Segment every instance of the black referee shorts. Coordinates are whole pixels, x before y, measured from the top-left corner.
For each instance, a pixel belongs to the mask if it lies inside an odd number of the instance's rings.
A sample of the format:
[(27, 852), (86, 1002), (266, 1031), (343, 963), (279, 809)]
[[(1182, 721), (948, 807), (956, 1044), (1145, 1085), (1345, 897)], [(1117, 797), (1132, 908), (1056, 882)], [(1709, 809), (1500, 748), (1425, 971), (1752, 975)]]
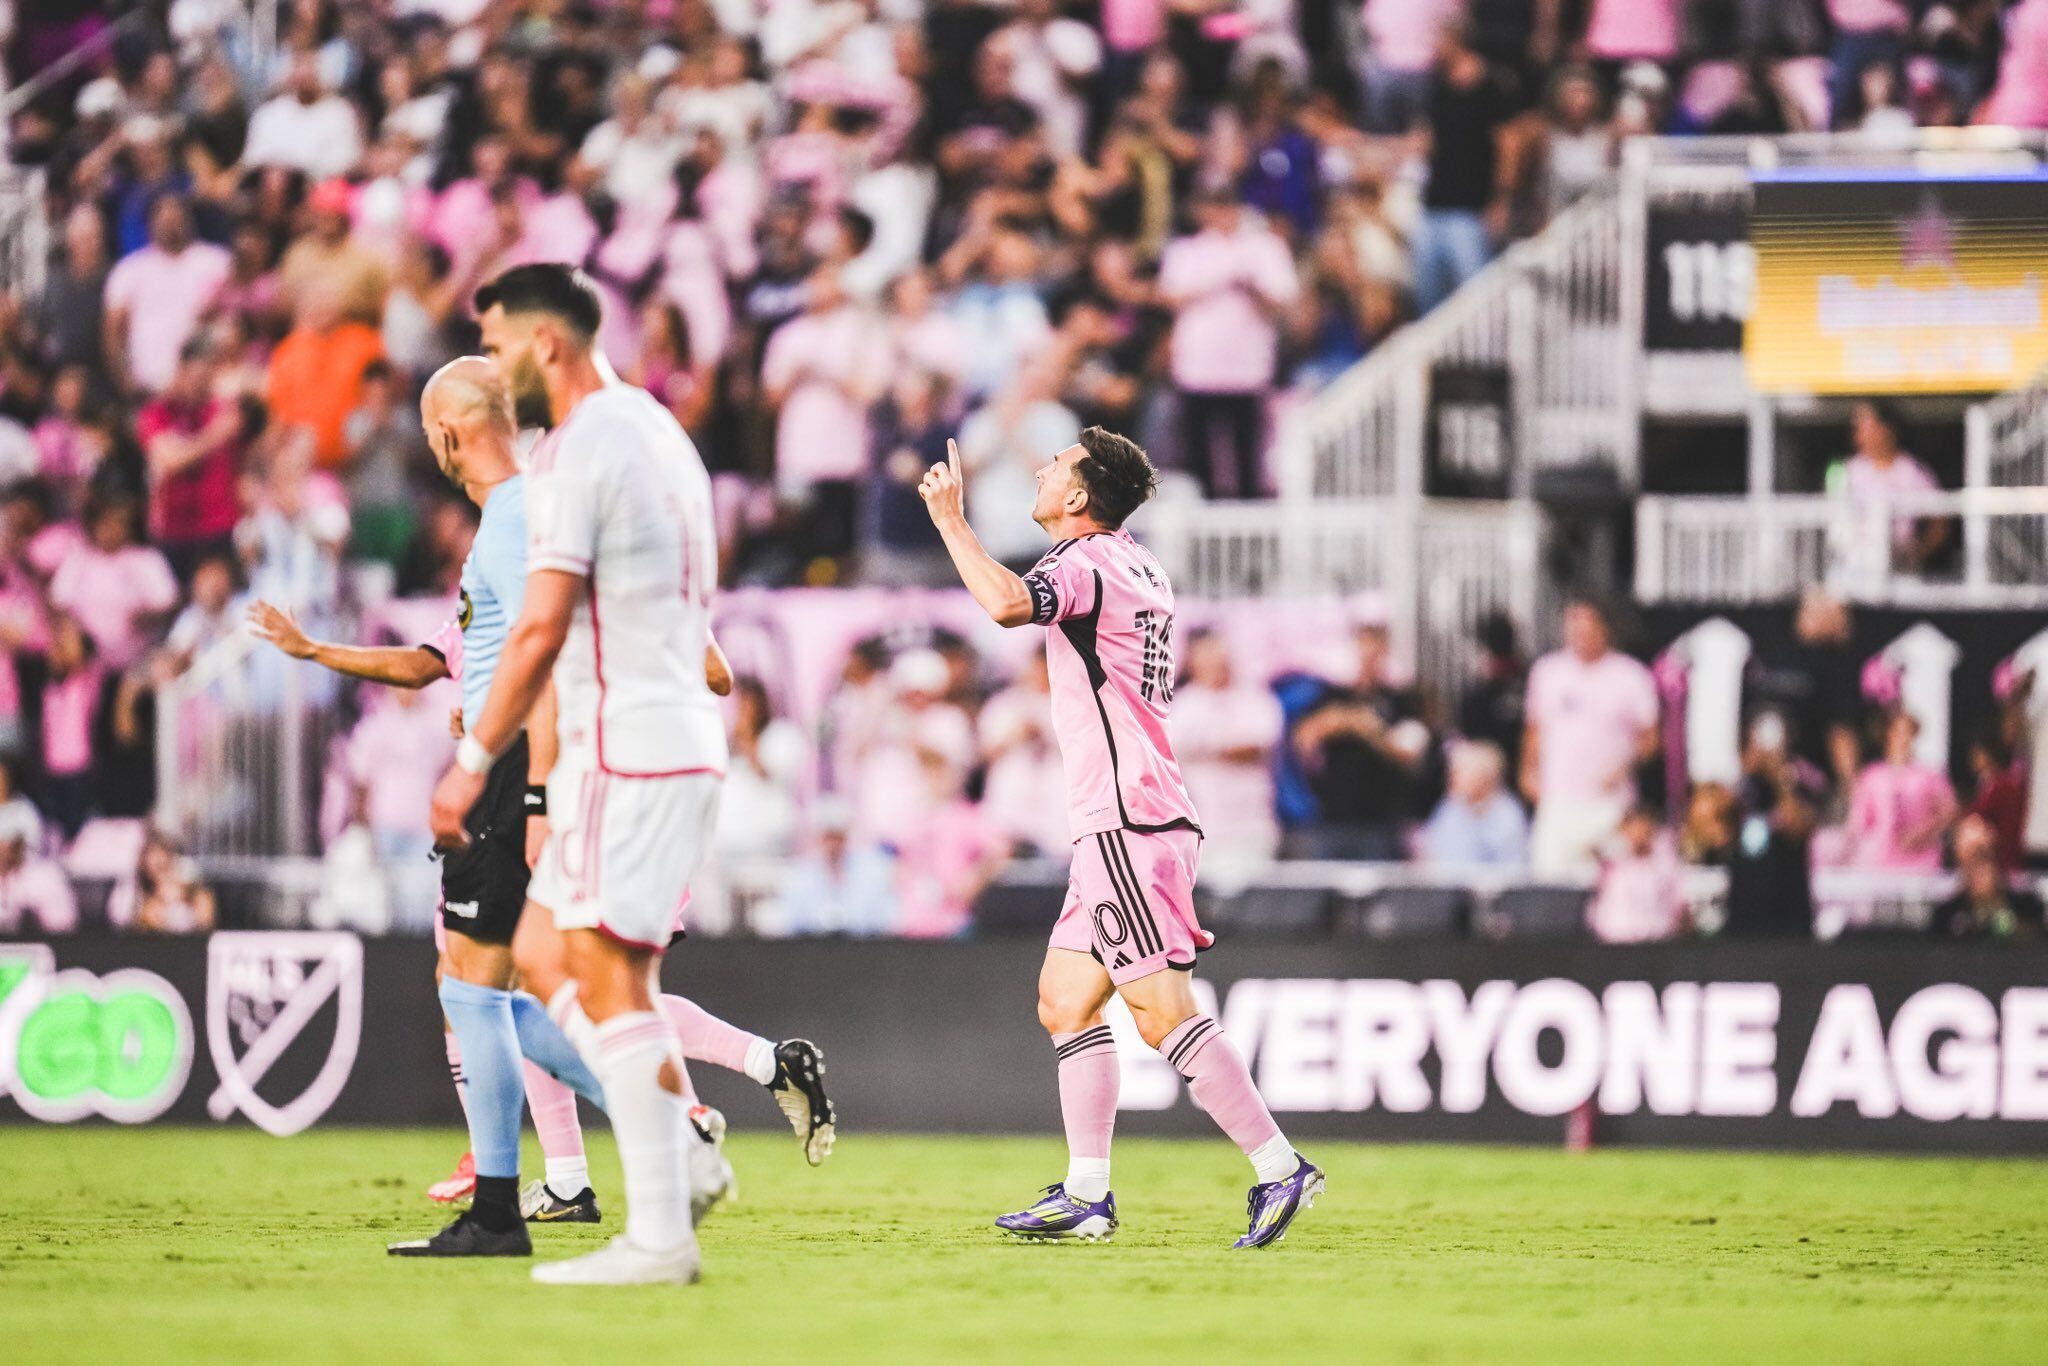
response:
[(530, 874), (525, 858), (528, 745), (524, 733), (492, 765), (483, 793), (464, 822), (471, 842), (463, 849), (447, 853), (442, 859), (443, 925), (448, 930), (488, 944), (510, 944), (525, 901)]

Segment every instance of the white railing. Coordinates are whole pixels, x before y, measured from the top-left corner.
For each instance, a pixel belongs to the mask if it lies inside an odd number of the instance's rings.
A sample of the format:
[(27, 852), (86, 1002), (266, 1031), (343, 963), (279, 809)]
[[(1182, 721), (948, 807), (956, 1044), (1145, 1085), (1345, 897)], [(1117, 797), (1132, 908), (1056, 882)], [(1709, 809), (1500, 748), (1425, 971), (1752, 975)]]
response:
[(2048, 376), (2042, 376), (2029, 385), (1972, 406), (1965, 414), (1965, 484), (1970, 487), (2048, 487)]
[[(1651, 204), (1748, 202), (1753, 171), (1811, 164), (1998, 169), (2037, 166), (2048, 156), (2048, 133), (2000, 128), (1923, 129), (1905, 138), (1828, 134), (1775, 137), (1647, 138), (1632, 140), (1610, 184), (1563, 213), (1535, 237), (1513, 246), (1437, 309), (1397, 331), (1316, 397), (1281, 433), (1275, 455), (1281, 494), (1289, 500), (1422, 497), (1432, 449), (1438, 468), (1452, 474), (1489, 473), (1507, 459), (1507, 489), (1525, 495), (1546, 471), (1608, 468), (1622, 489), (1635, 487), (1641, 419), (1648, 399), (1661, 410), (1740, 414), (1750, 391), (1736, 353), (1672, 353), (1651, 368), (1643, 351), (1645, 226)], [(1482, 371), (1504, 385), (1505, 405), (1444, 403), (1443, 381), (1461, 370)]]
[(1539, 617), (1541, 514), (1531, 503), (1431, 500), (1416, 504), (1382, 500), (1302, 503), (1163, 503), (1151, 510), (1147, 536), (1184, 596), (1212, 598), (1314, 598), (1374, 596), (1386, 610), (1397, 650), (1413, 658), (1420, 679), (1445, 687), (1464, 682), (1473, 659), (1470, 643), (1477, 624), (1491, 613), (1505, 613), (1527, 632)]
[(334, 687), (331, 677), (293, 664), (238, 631), (202, 654), (185, 673), (160, 686), (157, 693), (157, 823), (212, 870), (226, 874), (254, 870), (276, 856), (307, 856), (317, 851), (316, 824), (326, 745), (332, 733)]
[[(1824, 586), (1853, 601), (1918, 608), (2003, 607), (2020, 609), (2048, 607), (2048, 487), (1968, 489), (1864, 501), (1826, 495), (1784, 495), (1768, 497), (1651, 497), (1638, 500), (1636, 596), (1643, 601), (1735, 605), (1791, 601), (1809, 586)], [(1922, 571), (1902, 564), (1895, 545), (1906, 530), (1931, 524), (1960, 530), (1961, 550), (1954, 569)]]
[(0, 291), (20, 300), (33, 300), (41, 294), (50, 250), (49, 230), (46, 213), (43, 172), (36, 168), (22, 168), (0, 165)]
[[(1617, 201), (1597, 195), (1566, 211), (1537, 238), (1513, 246), (1437, 309), (1393, 334), (1315, 398), (1282, 434), (1276, 456), (1282, 499), (1420, 497), (1426, 454), (1434, 440), (1445, 470), (1491, 475), (1508, 449), (1526, 449), (1538, 464), (1573, 464), (1634, 458), (1624, 421), (1629, 409), (1620, 263), (1625, 252)], [(1499, 375), (1506, 383), (1507, 410), (1489, 415), (1431, 404), (1439, 370)]]

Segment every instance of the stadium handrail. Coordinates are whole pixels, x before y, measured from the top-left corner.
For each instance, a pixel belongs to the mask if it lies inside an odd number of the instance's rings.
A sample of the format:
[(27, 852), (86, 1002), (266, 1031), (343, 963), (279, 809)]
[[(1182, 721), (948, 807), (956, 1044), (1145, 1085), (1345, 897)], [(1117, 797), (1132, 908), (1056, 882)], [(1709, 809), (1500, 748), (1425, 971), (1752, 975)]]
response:
[[(1789, 602), (1808, 586), (1823, 585), (1854, 601), (1922, 609), (1966, 607), (2048, 608), (2048, 487), (1979, 487), (1854, 500), (1831, 494), (1645, 496), (1637, 501), (1636, 597), (1643, 602), (1739, 604)], [(1932, 574), (1896, 566), (1891, 555), (1893, 522), (1900, 519), (1960, 521), (1963, 541), (1962, 565), (1955, 574)]]

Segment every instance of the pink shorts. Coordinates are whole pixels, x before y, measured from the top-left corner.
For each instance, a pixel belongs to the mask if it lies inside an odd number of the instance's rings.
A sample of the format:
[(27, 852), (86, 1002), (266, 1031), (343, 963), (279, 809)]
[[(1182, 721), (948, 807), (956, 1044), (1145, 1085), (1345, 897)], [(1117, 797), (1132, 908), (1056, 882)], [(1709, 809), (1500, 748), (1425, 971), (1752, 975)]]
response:
[(1193, 897), (1201, 840), (1197, 832), (1178, 830), (1148, 835), (1116, 830), (1083, 837), (1075, 843), (1067, 899), (1050, 936), (1050, 947), (1093, 954), (1108, 970), (1114, 983), (1123, 984), (1166, 968), (1191, 969), (1197, 952), (1212, 946), (1215, 937), (1198, 925)]

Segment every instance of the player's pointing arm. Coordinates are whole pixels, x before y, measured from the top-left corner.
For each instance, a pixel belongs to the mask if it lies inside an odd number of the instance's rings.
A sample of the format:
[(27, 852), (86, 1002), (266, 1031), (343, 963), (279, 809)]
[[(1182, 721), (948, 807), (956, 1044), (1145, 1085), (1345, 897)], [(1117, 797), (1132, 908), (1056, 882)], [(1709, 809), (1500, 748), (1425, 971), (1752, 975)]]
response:
[(1032, 598), (1024, 580), (987, 554), (964, 516), (964, 479), (957, 442), (949, 440), (947, 462), (934, 464), (921, 481), (919, 492), (965, 585), (980, 606), (1001, 626), (1012, 627), (1028, 624), (1033, 618)]
[(310, 661), (343, 675), (408, 689), (418, 689), (451, 676), (446, 659), (434, 649), (423, 647), (355, 647), (316, 641), (308, 637), (288, 611), (258, 600), (247, 610), (250, 631), (292, 658)]

